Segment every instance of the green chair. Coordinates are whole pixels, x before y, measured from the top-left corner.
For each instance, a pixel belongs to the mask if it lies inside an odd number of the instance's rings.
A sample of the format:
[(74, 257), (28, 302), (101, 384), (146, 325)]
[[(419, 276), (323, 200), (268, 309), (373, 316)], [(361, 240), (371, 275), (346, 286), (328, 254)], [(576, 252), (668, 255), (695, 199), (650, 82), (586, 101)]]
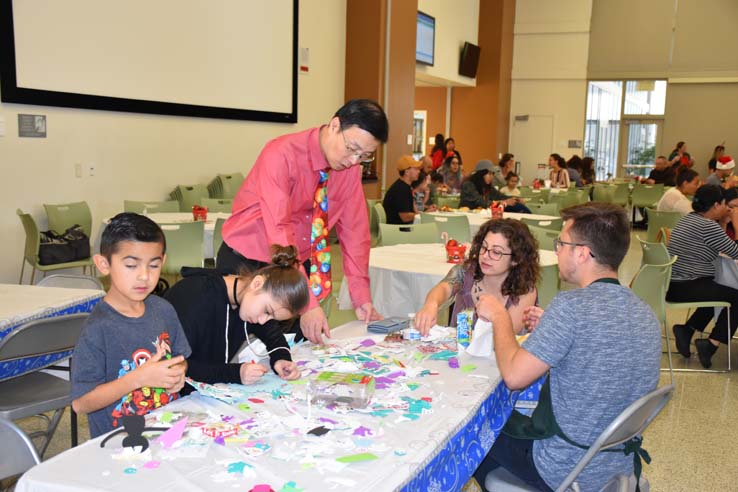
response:
[(208, 208), (208, 212), (219, 213), (231, 213), (233, 200), (229, 199), (203, 198), (201, 201), (200, 205)]
[(191, 212), (194, 205), (200, 205), (203, 199), (208, 197), (208, 191), (205, 185), (199, 184), (188, 186), (178, 185), (170, 195), (171, 198), (178, 201), (180, 205), (180, 212)]
[(544, 220), (529, 218), (524, 216), (520, 218), (522, 222), (530, 226), (535, 226), (540, 228), (558, 232), (560, 232), (562, 228), (563, 224), (563, 218), (558, 218), (554, 219)]
[(666, 227), (672, 229), (683, 216), (682, 212), (670, 211), (658, 211), (649, 207), (645, 208), (648, 221), (647, 236), (647, 240), (652, 242), (657, 240), (657, 237), (661, 228)]
[(630, 196), (630, 182), (625, 182), (623, 183), (617, 183), (615, 186), (615, 190), (612, 203), (625, 207), (628, 205)]
[(48, 220), (48, 225), (49, 229), (60, 234), (64, 233), (67, 229), (75, 225), (80, 225), (84, 233), (89, 237), (91, 236), (92, 218), (88, 204), (84, 201), (64, 204), (44, 204)]
[(546, 308), (554, 297), (558, 294), (560, 283), (558, 265), (548, 265), (541, 268), (541, 277), (537, 285), (538, 302), (540, 307)]
[(33, 268), (29, 284), (33, 284), (36, 269), (43, 272), (44, 276), (49, 271), (81, 267), (84, 275), (88, 266), (90, 269), (90, 274), (94, 273), (92, 259), (88, 259), (50, 265), (43, 265), (39, 264), (40, 233), (36, 223), (32, 216), (23, 212), (19, 208), (16, 212), (21, 221), (26, 235), (23, 260), (19, 280), (19, 284), (23, 284), (23, 278), (26, 261)]
[(670, 276), (671, 268), (676, 259), (676, 256), (664, 264), (643, 264), (641, 268), (632, 281), (631, 286), (633, 293), (650, 306), (659, 321), (662, 328), (665, 334), (670, 375), (672, 385), (674, 382), (674, 372), (671, 349), (671, 340), (667, 324), (666, 309), (667, 304), (665, 299)]
[(662, 242), (656, 242), (646, 241), (637, 236), (636, 236), (640, 244), (642, 253), (642, 260), (641, 265), (662, 265), (671, 262), (671, 256), (668, 251), (665, 244)]
[(437, 196), (437, 203), (438, 209), (445, 206), (450, 208), (455, 209), (459, 208), (460, 200), (460, 196)]
[(369, 219), (369, 227), (370, 231), (371, 247), (375, 247), (379, 241), (379, 214), (375, 206), (379, 203), (379, 200), (373, 199), (367, 199), (367, 208)]
[(529, 186), (523, 186), (519, 187), (520, 193), (520, 198), (526, 199), (526, 203), (541, 203), (547, 201), (547, 196), (544, 196), (541, 190), (535, 190)]
[(559, 211), (559, 207), (558, 203), (538, 203), (526, 202), (526, 206), (530, 209), (532, 213), (540, 215), (547, 215), (557, 217), (560, 215)]
[(544, 250), (553, 251), (554, 249), (553, 242), (558, 236), (560, 231), (557, 231), (546, 229), (531, 225), (527, 226), (534, 237), (537, 241), (540, 249)]
[(664, 185), (662, 184), (647, 185), (641, 184), (636, 184), (631, 193), (631, 203), (633, 207), (651, 207), (655, 206), (664, 194)]
[(471, 231), (469, 221), (467, 215), (437, 215), (421, 213), (421, 224), (435, 223), (441, 235), (445, 231), (448, 235), (449, 239), (453, 238), (460, 243), (466, 243), (471, 242)]
[(222, 233), (222, 229), (223, 225), (226, 220), (222, 218), (218, 218), (215, 224), (213, 236), (213, 250), (214, 258), (216, 262), (215, 264), (217, 267), (217, 258), (219, 250), (223, 242)]
[(162, 268), (163, 273), (179, 276), (182, 266), (204, 267), (203, 248), (204, 226), (204, 221), (193, 221), (195, 222), (164, 224), (159, 224), (165, 235), (167, 245), (166, 256), (166, 260)]
[(380, 233), (380, 246), (386, 246), (400, 244), (440, 243), (440, 235), (436, 223), (397, 225), (379, 223)]
[(138, 201), (124, 200), (124, 212), (131, 212), (140, 214), (155, 213), (175, 213), (180, 211), (179, 202), (175, 200), (163, 201)]
[(595, 184), (593, 190), (593, 201), (609, 203), (614, 203), (614, 199), (616, 190), (616, 186), (608, 184)]
[(567, 192), (551, 193), (548, 203), (553, 203), (558, 204), (559, 210), (562, 210), (570, 206), (577, 205), (579, 202), (576, 190), (572, 192), (566, 191)]
[(378, 225), (379, 224), (386, 224), (387, 222), (386, 212), (381, 202), (379, 202), (374, 204), (374, 208), (377, 214)]

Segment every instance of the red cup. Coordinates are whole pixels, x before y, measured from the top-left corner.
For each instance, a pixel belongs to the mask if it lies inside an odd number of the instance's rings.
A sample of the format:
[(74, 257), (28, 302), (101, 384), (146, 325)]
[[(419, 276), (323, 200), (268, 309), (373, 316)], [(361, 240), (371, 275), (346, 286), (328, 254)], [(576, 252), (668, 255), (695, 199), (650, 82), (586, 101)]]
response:
[(499, 219), (503, 218), (504, 208), (504, 203), (497, 201), (493, 201), (490, 207), (491, 215), (491, 219)]
[(453, 245), (453, 246), (447, 244), (445, 247), (447, 255), (447, 263), (459, 264), (463, 262), (464, 260), (466, 250), (466, 246), (462, 244)]

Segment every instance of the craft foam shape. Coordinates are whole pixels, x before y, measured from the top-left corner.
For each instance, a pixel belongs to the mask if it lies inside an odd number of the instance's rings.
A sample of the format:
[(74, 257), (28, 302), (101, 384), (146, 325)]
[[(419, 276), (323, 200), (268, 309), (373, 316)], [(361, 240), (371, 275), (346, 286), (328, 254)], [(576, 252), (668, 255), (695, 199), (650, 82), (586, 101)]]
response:
[(336, 461), (343, 463), (355, 463), (359, 462), (370, 461), (378, 459), (378, 457), (371, 453), (361, 453), (357, 454), (349, 455), (337, 458), (336, 457)]
[(156, 441), (162, 444), (165, 449), (169, 449), (173, 444), (181, 439), (184, 433), (188, 421), (188, 417), (183, 417), (170, 428), (158, 437)]

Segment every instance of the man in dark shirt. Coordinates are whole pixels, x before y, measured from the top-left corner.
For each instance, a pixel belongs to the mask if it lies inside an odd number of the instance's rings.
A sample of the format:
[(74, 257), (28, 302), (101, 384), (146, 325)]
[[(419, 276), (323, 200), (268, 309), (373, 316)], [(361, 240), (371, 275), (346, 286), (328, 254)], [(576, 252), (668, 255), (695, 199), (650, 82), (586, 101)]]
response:
[(676, 171), (674, 167), (669, 166), (665, 156), (658, 156), (654, 163), (655, 166), (645, 183), (650, 184), (663, 184), (667, 186), (675, 186)]
[(411, 183), (418, 178), (420, 171), (421, 163), (417, 161), (411, 156), (401, 156), (396, 165), (400, 176), (390, 187), (387, 191), (383, 200), (383, 206), (385, 210), (388, 224), (411, 224), (414, 220), (414, 210)]

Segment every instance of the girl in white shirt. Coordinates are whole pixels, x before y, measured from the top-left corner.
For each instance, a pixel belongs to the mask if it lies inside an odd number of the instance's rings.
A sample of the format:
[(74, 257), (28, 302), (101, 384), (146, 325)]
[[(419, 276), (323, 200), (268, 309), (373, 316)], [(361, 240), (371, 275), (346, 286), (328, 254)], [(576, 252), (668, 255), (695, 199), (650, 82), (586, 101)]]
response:
[(686, 214), (692, 212), (692, 202), (686, 195), (692, 196), (701, 185), (701, 180), (698, 173), (692, 169), (688, 168), (682, 168), (676, 178), (676, 187), (668, 189), (657, 204), (657, 211), (674, 211)]

